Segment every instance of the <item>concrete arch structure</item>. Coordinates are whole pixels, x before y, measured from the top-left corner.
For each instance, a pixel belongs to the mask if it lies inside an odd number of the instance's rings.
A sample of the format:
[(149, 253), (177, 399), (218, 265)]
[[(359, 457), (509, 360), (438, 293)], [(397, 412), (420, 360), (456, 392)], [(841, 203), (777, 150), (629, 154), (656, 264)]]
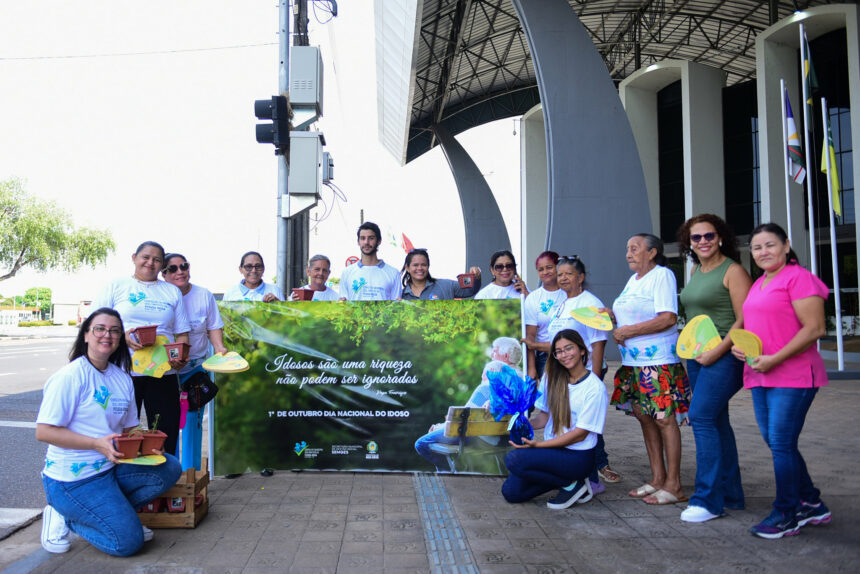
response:
[[(544, 247), (566, 254), (577, 253), (589, 269), (589, 288), (608, 305), (620, 292), (631, 274), (624, 261), (627, 238), (638, 232), (651, 232), (652, 224), (648, 214), (646, 188), (635, 140), (620, 100), (603, 61), (588, 34), (566, 0), (547, 0), (540, 2), (513, 0), (513, 4), (525, 32), (536, 73), (543, 111), (546, 148), (547, 231)], [(523, 259), (528, 260), (538, 253), (528, 251), (523, 252)]]

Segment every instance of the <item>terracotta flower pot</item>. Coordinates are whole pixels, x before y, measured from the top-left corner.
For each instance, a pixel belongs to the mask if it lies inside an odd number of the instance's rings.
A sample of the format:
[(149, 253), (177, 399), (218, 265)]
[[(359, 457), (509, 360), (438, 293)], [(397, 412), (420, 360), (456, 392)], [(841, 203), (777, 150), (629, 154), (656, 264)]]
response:
[(311, 289), (295, 288), (291, 290), (295, 301), (312, 301), (315, 291)]
[(140, 435), (142, 438), (142, 443), (140, 447), (141, 455), (151, 455), (153, 454), (152, 450), (155, 449), (160, 451), (163, 450), (163, 446), (167, 436), (164, 432), (157, 430), (153, 431), (148, 431)]
[(122, 458), (137, 458), (143, 439), (141, 436), (135, 436), (123, 435), (113, 440), (114, 441), (116, 449), (122, 453)]
[(457, 275), (458, 283), (461, 288), (468, 288), (474, 285), (475, 274), (471, 273), (461, 274)]
[(157, 330), (157, 325), (150, 325), (135, 328), (133, 331), (139, 343), (144, 346), (148, 346), (154, 344), (156, 340)]
[(169, 360), (183, 360), (187, 359), (190, 348), (190, 344), (183, 342), (174, 342), (172, 343), (168, 343), (164, 345)]

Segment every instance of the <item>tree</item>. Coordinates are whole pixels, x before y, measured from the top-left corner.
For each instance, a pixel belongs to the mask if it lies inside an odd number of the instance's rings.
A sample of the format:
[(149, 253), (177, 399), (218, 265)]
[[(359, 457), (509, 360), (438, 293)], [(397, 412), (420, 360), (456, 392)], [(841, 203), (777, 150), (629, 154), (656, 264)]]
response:
[(53, 202), (33, 197), (24, 188), (23, 182), (18, 177), (0, 181), (0, 281), (13, 277), (23, 268), (27, 267), (40, 271), (59, 269), (67, 271), (75, 271), (83, 266), (93, 267), (106, 261), (108, 254), (115, 250), (115, 243), (109, 231), (74, 226), (69, 214)]

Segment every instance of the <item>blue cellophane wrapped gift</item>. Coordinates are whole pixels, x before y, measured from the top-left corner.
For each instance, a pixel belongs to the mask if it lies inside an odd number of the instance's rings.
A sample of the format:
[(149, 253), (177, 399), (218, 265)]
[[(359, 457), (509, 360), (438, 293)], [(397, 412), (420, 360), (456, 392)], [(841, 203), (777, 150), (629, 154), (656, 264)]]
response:
[(522, 444), (522, 438), (533, 439), (534, 431), (528, 419), (528, 414), (539, 394), (536, 381), (530, 377), (523, 378), (511, 367), (506, 365), (498, 372), (488, 371), (486, 375), (490, 385), (490, 410), (497, 422), (505, 415), (512, 415), (509, 437), (516, 444)]

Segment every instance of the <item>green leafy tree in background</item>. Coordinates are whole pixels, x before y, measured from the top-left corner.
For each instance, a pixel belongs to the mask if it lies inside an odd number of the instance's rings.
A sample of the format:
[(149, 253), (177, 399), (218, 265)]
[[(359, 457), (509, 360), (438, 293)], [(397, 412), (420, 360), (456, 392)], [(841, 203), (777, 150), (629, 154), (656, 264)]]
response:
[(26, 267), (40, 271), (59, 269), (72, 272), (83, 266), (93, 267), (106, 261), (108, 254), (115, 250), (115, 243), (108, 231), (74, 226), (69, 214), (54, 203), (34, 197), (25, 190), (21, 179), (13, 178), (0, 181), (0, 281), (14, 277), (20, 270)]
[(15, 296), (15, 303), (17, 306), (30, 307), (39, 307), (42, 313), (46, 313), (50, 311), (52, 295), (52, 289), (45, 287), (35, 287), (27, 290), (24, 296)]

